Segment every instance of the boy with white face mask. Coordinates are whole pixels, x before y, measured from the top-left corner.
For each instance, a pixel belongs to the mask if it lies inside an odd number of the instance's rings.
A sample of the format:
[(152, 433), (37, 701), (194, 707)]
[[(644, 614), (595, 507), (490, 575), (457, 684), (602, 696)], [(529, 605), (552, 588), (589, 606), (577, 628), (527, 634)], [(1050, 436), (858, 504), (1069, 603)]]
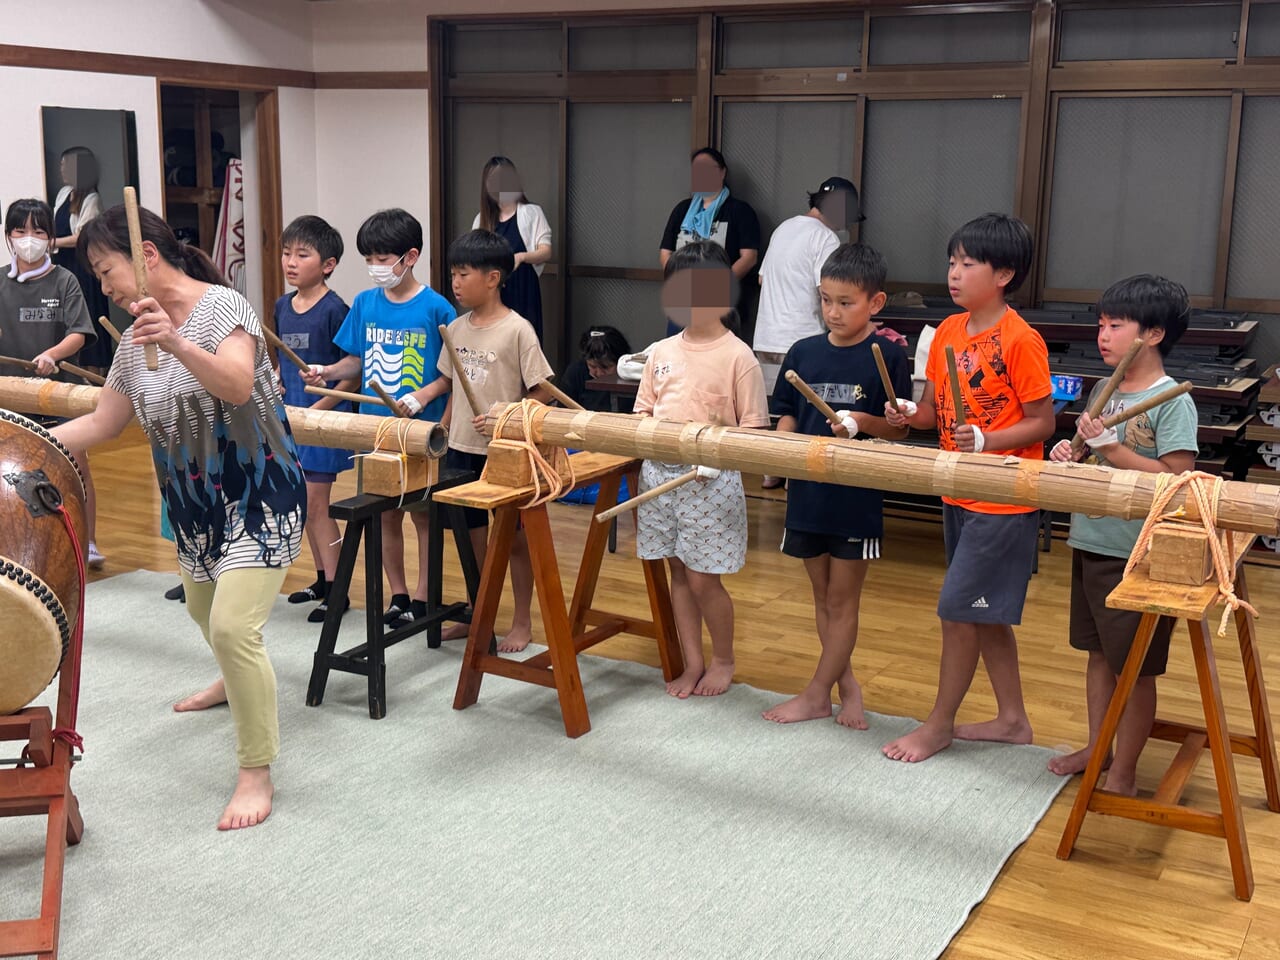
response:
[[(331, 365), (314, 365), (303, 379), (319, 387), (330, 381), (358, 377), (362, 395), (377, 398), (369, 383), (376, 382), (397, 400), (404, 415), (439, 422), (444, 414), (449, 381), (436, 373), (442, 342), (438, 327), (454, 320), (457, 313), (444, 297), (417, 281), (413, 271), (424, 242), (420, 221), (399, 208), (376, 212), (360, 226), (357, 236), (357, 249), (365, 259), (374, 288), (358, 293), (333, 343), (348, 355)], [(383, 563), (393, 598), (383, 618), (389, 625), (426, 614), (428, 555), (427, 514), (416, 511), (411, 513), (418, 540), (418, 583), (410, 596), (404, 573), (403, 511), (388, 511), (382, 515)], [(361, 405), (360, 413), (389, 416), (387, 408), (375, 400)]]

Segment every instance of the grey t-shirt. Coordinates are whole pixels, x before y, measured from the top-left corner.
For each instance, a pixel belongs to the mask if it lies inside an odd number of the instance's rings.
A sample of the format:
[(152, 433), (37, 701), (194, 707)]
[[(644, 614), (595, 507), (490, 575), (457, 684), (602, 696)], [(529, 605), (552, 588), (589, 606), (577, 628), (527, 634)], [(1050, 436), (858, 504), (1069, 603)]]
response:
[[(73, 274), (56, 264), (47, 274), (20, 283), (8, 277), (6, 269), (0, 269), (0, 355), (29, 360), (58, 344), (70, 333), (81, 333), (86, 337), (86, 346), (96, 340), (96, 335), (79, 283)], [(35, 375), (30, 370), (10, 364), (0, 364), (0, 375), (29, 377)], [(72, 379), (59, 373), (58, 379)], [(75, 362), (76, 356), (63, 358)]]

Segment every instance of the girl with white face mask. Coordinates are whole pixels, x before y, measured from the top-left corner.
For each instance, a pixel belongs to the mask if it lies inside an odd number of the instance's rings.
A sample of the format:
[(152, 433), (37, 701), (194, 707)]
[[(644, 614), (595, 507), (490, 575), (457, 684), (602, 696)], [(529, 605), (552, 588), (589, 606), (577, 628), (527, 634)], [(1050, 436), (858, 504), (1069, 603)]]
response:
[[(82, 347), (96, 336), (79, 282), (71, 272), (52, 263), (50, 251), (54, 230), (54, 215), (49, 205), (35, 198), (12, 201), (4, 217), (5, 245), (11, 260), (7, 270), (0, 269), (0, 354), (34, 363), (36, 375), (64, 380), (76, 380), (58, 369), (59, 361), (76, 362)], [(89, 562), (96, 570), (104, 561), (94, 542), (95, 502), (86, 459), (80, 461), (88, 489), (87, 516), (89, 535)], [(34, 375), (29, 368), (0, 362), (0, 375), (28, 377)]]

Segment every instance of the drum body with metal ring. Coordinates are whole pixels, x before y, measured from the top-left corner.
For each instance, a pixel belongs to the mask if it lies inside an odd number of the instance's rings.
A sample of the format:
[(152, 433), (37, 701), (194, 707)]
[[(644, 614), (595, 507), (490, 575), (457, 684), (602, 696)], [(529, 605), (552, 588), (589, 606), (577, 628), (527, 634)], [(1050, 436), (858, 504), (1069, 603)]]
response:
[(56, 507), (64, 505), (81, 544), (86, 544), (84, 479), (70, 452), (38, 424), (20, 415), (0, 409), (0, 665), (0, 716), (23, 709), (49, 685), (61, 664), (74, 629), (81, 594), (75, 548)]

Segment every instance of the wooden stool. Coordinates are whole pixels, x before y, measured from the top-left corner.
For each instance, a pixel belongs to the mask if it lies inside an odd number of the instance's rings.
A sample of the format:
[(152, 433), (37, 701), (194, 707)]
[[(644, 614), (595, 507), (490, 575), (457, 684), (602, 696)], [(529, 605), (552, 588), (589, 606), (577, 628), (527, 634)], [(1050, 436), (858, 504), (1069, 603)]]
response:
[[(577, 738), (591, 729), (577, 661), (577, 653), (622, 632), (656, 639), (664, 675), (670, 681), (684, 670), (663, 561), (642, 561), (652, 620), (643, 620), (599, 610), (592, 607), (609, 526), (595, 522), (594, 516), (616, 502), (621, 477), (636, 470), (635, 459), (594, 453), (575, 453), (571, 457), (575, 473), (574, 489), (599, 481), (600, 487), (589, 528), (571, 603), (566, 606), (546, 504), (523, 510), (518, 504), (529, 501), (533, 489), (505, 487), (482, 481), (436, 493), (436, 498), (443, 502), (495, 511), (477, 599), (453, 708), (461, 710), (476, 703), (484, 673), (557, 689), (566, 735)], [(488, 652), (519, 517), (525, 529), (548, 651), (518, 662)]]
[[(1252, 617), (1241, 609), (1234, 616), (1254, 726), (1254, 735), (1233, 734), (1228, 729), (1217, 672), (1210, 625), (1221, 615), (1215, 583), (1192, 586), (1150, 580), (1146, 561), (1134, 569), (1106, 599), (1109, 607), (1142, 612), (1143, 617), (1103, 722), (1058, 849), (1058, 858), (1069, 859), (1087, 813), (1093, 811), (1226, 838), (1237, 899), (1250, 900), (1254, 883), (1232, 753), (1257, 757), (1261, 763), (1269, 810), (1280, 813), (1280, 788), (1275, 744)], [(1182, 744), (1151, 799), (1120, 796), (1097, 787), (1113, 739), (1162, 615), (1187, 620), (1205, 719), (1205, 727), (1156, 719), (1151, 737)], [(1213, 759), (1221, 813), (1183, 806), (1179, 802), (1192, 773), (1206, 746)], [(1253, 542), (1253, 537), (1236, 533), (1232, 562), (1237, 572), (1236, 593), (1241, 600), (1249, 599), (1241, 560)]]
[[(30, 766), (0, 771), (0, 816), (47, 816), (46, 843), (40, 917), (33, 919), (0, 921), (0, 957), (36, 956), (41, 960), (57, 960), (65, 853), (68, 845), (79, 844), (84, 828), (77, 800), (68, 783), (73, 764), (71, 747), (64, 740), (52, 738), (53, 723), (50, 711), (46, 707), (29, 708), (12, 715), (0, 717), (0, 741), (26, 741), (24, 756)], [(70, 717), (70, 683), (61, 679), (57, 714), (61, 722)], [(64, 662), (62, 677), (67, 677), (70, 668)]]
[[(474, 603), (479, 580), (478, 567), (461, 508), (441, 505), (437, 492), (473, 481), (475, 472), (443, 468), (433, 487), (414, 491), (401, 498), (363, 493), (330, 505), (330, 516), (346, 523), (341, 550), (329, 593), (328, 608), (314, 656), (306, 700), (308, 707), (322, 704), (330, 671), (335, 670), (367, 677), (369, 714), (373, 720), (386, 717), (386, 648), (426, 631), (428, 648), (440, 648), (443, 621), (467, 622), (466, 602), (442, 603), (443, 547), (446, 513), (452, 530), (469, 598)], [(428, 595), (426, 616), (388, 630), (383, 623), (383, 600), (381, 518), (388, 510), (427, 510), (429, 517), (428, 552)], [(334, 652), (362, 539), (364, 543), (366, 642), (340, 653)]]

